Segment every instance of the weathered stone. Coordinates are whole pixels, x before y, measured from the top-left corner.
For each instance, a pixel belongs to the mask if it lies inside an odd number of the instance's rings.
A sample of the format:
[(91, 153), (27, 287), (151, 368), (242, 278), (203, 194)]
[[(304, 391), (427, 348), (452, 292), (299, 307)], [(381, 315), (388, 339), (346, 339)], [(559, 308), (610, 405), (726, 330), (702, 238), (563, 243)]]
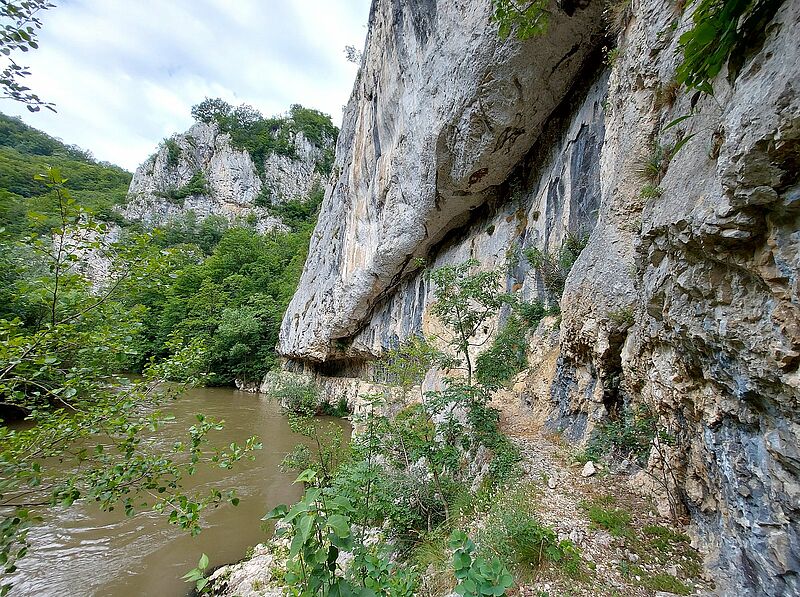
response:
[[(256, 229), (260, 231), (283, 227), (281, 221), (270, 216), (267, 209), (255, 205), (255, 201), (263, 189), (273, 201), (278, 201), (306, 197), (315, 185), (322, 184), (322, 179), (315, 166), (321, 158), (322, 150), (310, 143), (300, 132), (293, 137), (296, 159), (270, 153), (264, 160), (263, 179), (248, 153), (234, 147), (228, 134), (221, 132), (216, 124), (196, 123), (185, 133), (171, 137), (179, 149), (177, 157), (171, 164), (168, 147), (163, 146), (137, 169), (132, 179), (127, 202), (120, 210), (125, 217), (152, 226), (162, 225), (189, 211), (194, 212), (199, 219), (214, 215), (225, 217), (228, 221), (255, 219)], [(162, 196), (170, 190), (181, 189), (200, 171), (207, 181), (207, 192), (173, 202)]]
[(423, 257), (448, 234), (469, 219), (471, 210), (490, 197), (541, 134), (546, 121), (567, 94), (575, 78), (601, 39), (600, 2), (575, 10), (572, 16), (555, 10), (548, 34), (524, 43), (499, 39), (490, 21), (491, 3), (428, 0), (411, 4), (394, 0), (380, 0), (373, 4), (363, 63), (344, 117), (338, 144), (333, 184), (327, 193), (301, 282), (284, 319), (280, 339), (281, 352), (290, 357), (324, 361), (335, 351), (335, 340), (351, 337), (363, 327), (374, 304), (402, 277), (414, 269), (414, 257)]
[(596, 468), (593, 461), (587, 461), (584, 465), (581, 471), (581, 477), (588, 477), (592, 476), (596, 474)]
[[(632, 4), (632, 16), (618, 39), (618, 57), (610, 73), (590, 58), (599, 25), (599, 1), (569, 17), (556, 10), (547, 36), (523, 43), (499, 40), (488, 18), (489, 2), (406, 2), (378, 0), (373, 5), (365, 61), (348, 107), (338, 147), (333, 185), (326, 196), (301, 283), (282, 324), (280, 352), (322, 375), (333, 388), (356, 377), (376, 379), (371, 361), (409, 335), (442, 331), (429, 312), (434, 290), (413, 259), (424, 256), (432, 268), (476, 257), (484, 268), (503, 268), (506, 288), (525, 299), (550, 299), (542, 277), (525, 262), (524, 248), (557, 251), (567, 233), (590, 232), (589, 241), (566, 279), (559, 329), (536, 330), (529, 353), (530, 369), (513, 379), (515, 398), (501, 392), (504, 402), (530, 404), (532, 417), (571, 440), (584, 443), (606, 417), (628, 405), (649, 405), (672, 442), (660, 444), (637, 479), (665, 507), (692, 516), (694, 541), (706, 552), (721, 594), (800, 594), (800, 518), (797, 449), (800, 432), (800, 179), (800, 3), (784, 1), (736, 73), (722, 73), (714, 82), (714, 97), (678, 91), (670, 104), (655, 101), (672, 80), (679, 57), (678, 36), (691, 26), (691, 10), (681, 16), (666, 0), (646, 0)], [(656, 143), (666, 146), (694, 134), (665, 167), (658, 197), (642, 198), (641, 164)], [(508, 314), (503, 311), (479, 336), (485, 347)], [(441, 383), (441, 373), (428, 374), (422, 389)], [(665, 131), (666, 124), (695, 110), (695, 116)]]

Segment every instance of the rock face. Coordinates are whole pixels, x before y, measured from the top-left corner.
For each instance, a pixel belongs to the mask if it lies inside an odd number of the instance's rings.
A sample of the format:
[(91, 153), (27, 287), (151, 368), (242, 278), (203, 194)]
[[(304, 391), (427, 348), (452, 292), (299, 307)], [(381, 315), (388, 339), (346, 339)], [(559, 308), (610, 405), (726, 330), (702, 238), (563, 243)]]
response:
[[(229, 135), (220, 131), (216, 124), (196, 123), (184, 134), (174, 136), (136, 170), (130, 186), (128, 202), (122, 209), (124, 217), (153, 226), (163, 224), (191, 210), (201, 219), (211, 215), (223, 216), (229, 220), (255, 218), (258, 231), (281, 227), (281, 221), (270, 216), (266, 208), (257, 206), (257, 199), (263, 190), (274, 201), (306, 197), (315, 186), (323, 182), (316, 166), (321, 159), (323, 150), (311, 143), (299, 132), (292, 139), (295, 157), (273, 154), (266, 156), (261, 175), (249, 153), (233, 146)], [(206, 189), (183, 197), (174, 195), (198, 178), (198, 173), (202, 174)]]
[(484, 203), (525, 154), (568, 91), (600, 39), (600, 3), (569, 16), (557, 13), (545, 38), (525, 43), (501, 42), (489, 22), (489, 2), (438, 2), (430, 0), (409, 3), (378, 1), (373, 4), (363, 64), (345, 114), (333, 174), (339, 173), (326, 200), (326, 210), (314, 237), (300, 292), (295, 296), (283, 325), (281, 351), (294, 358), (326, 360), (333, 340), (352, 336), (362, 327), (370, 310), (413, 266), (413, 257), (423, 257), (454, 228), (470, 220), (470, 211)]
[[(569, 12), (555, 8), (547, 34), (525, 42), (498, 39), (488, 1), (464, 0), (460, 2), (375, 0), (365, 54), (339, 137), (332, 187), (328, 188), (301, 282), (284, 319), (279, 347), (294, 369), (311, 370), (333, 385), (354, 386), (353, 378), (377, 379), (373, 360), (411, 334), (433, 331), (431, 282), (420, 272), (417, 256), (433, 267), (475, 258), (487, 268), (504, 268), (507, 288), (526, 300), (548, 297), (543, 278), (522, 256), (526, 248), (556, 251), (568, 235), (589, 234), (588, 243), (566, 279), (559, 331), (539, 329), (532, 338), (530, 369), (516, 378), (513, 390), (545, 424), (578, 444), (586, 441), (609, 414), (627, 405), (648, 405), (670, 439), (651, 454), (650, 471), (666, 481), (652, 490), (691, 518), (697, 539), (705, 548), (721, 594), (800, 594), (800, 292), (800, 3), (785, 2), (714, 82), (714, 96), (689, 94), (672, 82), (679, 60), (678, 37), (691, 26), (691, 15), (662, 0), (642, 0), (621, 11), (615, 58), (603, 64), (600, 2), (589, 2)], [(667, 124), (692, 112), (697, 114), (669, 128)]]

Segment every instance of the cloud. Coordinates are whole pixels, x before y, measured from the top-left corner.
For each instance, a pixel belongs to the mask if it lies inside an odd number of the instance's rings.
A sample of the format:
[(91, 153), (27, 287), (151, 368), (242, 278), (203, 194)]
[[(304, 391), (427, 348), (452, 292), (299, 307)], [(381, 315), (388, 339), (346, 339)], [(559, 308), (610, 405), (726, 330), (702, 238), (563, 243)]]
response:
[(153, 151), (162, 138), (191, 126), (190, 107), (206, 97), (221, 97), (232, 103), (248, 102), (267, 115), (283, 113), (295, 102), (329, 113), (337, 124), (350, 94), (357, 67), (344, 59), (344, 45), (363, 46), (370, 0), (196, 0), (66, 0), (43, 15), (44, 26), (39, 35), (40, 48), (21, 57), (22, 63), (32, 68), (27, 83), (43, 99), (57, 103), (57, 115), (44, 110), (31, 115), (22, 105), (6, 100), (0, 101), (0, 111), (21, 116), (26, 123), (91, 151), (99, 159), (111, 161), (132, 170)]

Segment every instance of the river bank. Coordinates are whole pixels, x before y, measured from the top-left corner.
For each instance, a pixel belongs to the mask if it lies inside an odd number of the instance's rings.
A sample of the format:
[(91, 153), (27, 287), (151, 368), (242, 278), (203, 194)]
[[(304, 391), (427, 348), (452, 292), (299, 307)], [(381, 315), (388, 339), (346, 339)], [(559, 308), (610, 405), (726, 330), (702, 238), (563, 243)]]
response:
[(83, 596), (145, 597), (184, 596), (190, 588), (180, 577), (194, 566), (202, 553), (208, 554), (212, 567), (241, 560), (249, 548), (268, 537), (261, 527), (260, 517), (277, 504), (295, 501), (301, 493), (292, 482), (296, 475), (282, 473), (278, 468), (285, 454), (304, 439), (291, 432), (278, 405), (262, 395), (243, 392), (230, 388), (193, 388), (178, 400), (169, 403), (165, 409), (175, 416), (175, 420), (163, 427), (152, 441), (167, 448), (178, 439), (178, 432), (186, 429), (198, 412), (225, 421), (225, 428), (213, 438), (220, 445), (243, 441), (251, 435), (259, 435), (264, 448), (255, 453), (255, 460), (239, 462), (232, 470), (202, 470), (189, 480), (193, 488), (208, 489), (214, 486), (224, 489), (236, 489), (241, 499), (239, 506), (224, 505), (205, 512), (202, 532), (195, 538), (168, 524), (163, 516), (152, 512), (140, 512), (132, 518), (119, 511), (101, 512), (93, 503), (81, 503), (68, 509), (52, 508), (42, 511), (43, 523), (33, 528), (29, 535), (32, 547), (28, 556), (22, 559), (13, 580), (12, 597), (78, 595)]
[[(516, 595), (535, 597), (598, 596), (665, 597), (676, 594), (706, 596), (713, 595), (713, 584), (702, 571), (703, 554), (696, 550), (685, 526), (660, 514), (654, 502), (640, 493), (642, 471), (633, 466), (627, 470), (610, 471), (598, 462), (589, 474), (572, 449), (557, 436), (542, 436), (539, 429), (523, 417), (505, 417), (504, 430), (520, 450), (522, 475), (512, 486), (501, 487), (487, 503), (477, 505), (472, 513), (453, 521), (452, 527), (469, 529), (477, 537), (493, 524), (499, 513), (513, 512), (520, 505), (513, 502), (522, 497), (541, 523), (555, 532), (559, 541), (571, 541), (579, 551), (580, 563), (572, 572), (553, 562), (544, 562), (531, 577), (520, 579)], [(253, 548), (247, 558), (235, 564), (220, 567), (210, 575), (212, 595), (219, 597), (278, 597), (283, 595), (282, 577), (289, 550), (289, 539), (274, 538)], [(441, 553), (421, 571), (422, 581), (418, 594), (423, 597), (440, 597), (451, 594), (456, 582), (450, 567), (451, 553), (442, 545)]]

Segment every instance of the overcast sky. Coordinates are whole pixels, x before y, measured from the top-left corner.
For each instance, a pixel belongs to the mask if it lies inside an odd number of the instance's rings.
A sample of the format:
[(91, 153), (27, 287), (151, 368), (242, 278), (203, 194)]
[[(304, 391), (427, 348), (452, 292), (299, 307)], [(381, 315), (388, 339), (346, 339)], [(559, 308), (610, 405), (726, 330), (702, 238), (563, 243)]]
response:
[(250, 103), (268, 116), (285, 112), (293, 102), (324, 111), (340, 125), (342, 108), (349, 97), (357, 67), (345, 59), (344, 46), (363, 47), (370, 0), (55, 0), (58, 6), (43, 14), (44, 26), (39, 35), (40, 48), (17, 59), (33, 71), (26, 83), (44, 100), (55, 102), (58, 112), (29, 113), (23, 105), (0, 99), (1, 112), (22, 116), (25, 122), (65, 141), (91, 151), (98, 159), (111, 161), (132, 170), (153, 152), (160, 139), (191, 126), (190, 107), (206, 97), (221, 97), (232, 103)]

